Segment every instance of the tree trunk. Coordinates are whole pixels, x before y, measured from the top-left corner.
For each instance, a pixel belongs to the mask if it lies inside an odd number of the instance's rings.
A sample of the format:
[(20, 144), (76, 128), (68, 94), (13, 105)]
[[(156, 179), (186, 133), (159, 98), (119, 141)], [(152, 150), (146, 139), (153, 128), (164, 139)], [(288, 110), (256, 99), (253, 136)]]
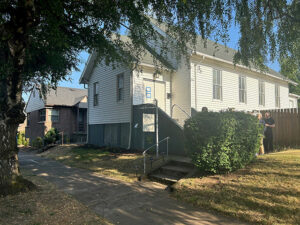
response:
[(1, 154), (0, 161), (0, 186), (5, 186), (9, 185), (16, 180), (16, 178), (20, 175), (19, 171), (18, 156), (17, 157), (18, 151), (16, 139), (17, 130), (18, 126), (15, 124), (8, 124), (2, 123), (5, 121), (1, 121), (0, 130), (0, 144), (1, 148), (0, 153)]

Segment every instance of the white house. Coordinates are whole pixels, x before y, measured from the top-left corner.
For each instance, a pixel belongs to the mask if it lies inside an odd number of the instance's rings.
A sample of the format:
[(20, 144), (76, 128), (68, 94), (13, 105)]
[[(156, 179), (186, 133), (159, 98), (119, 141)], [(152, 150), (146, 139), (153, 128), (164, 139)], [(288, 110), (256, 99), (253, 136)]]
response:
[[(200, 38), (195, 50), (190, 56), (190, 61), (187, 65), (186, 59), (176, 63), (170, 58), (160, 60), (165, 69), (160, 74), (156, 74), (151, 54), (148, 52), (143, 59), (138, 69), (132, 69), (124, 66), (115, 69), (102, 63), (95, 64), (95, 54), (91, 55), (80, 79), (81, 83), (88, 85), (88, 105), (89, 143), (99, 145), (114, 145), (124, 147), (144, 148), (153, 143), (153, 138), (154, 121), (145, 119), (144, 114), (150, 114), (145, 111), (141, 114), (139, 109), (149, 110), (144, 107), (153, 104), (154, 99), (157, 99), (160, 112), (159, 124), (166, 121), (165, 125), (170, 127), (169, 131), (160, 125), (159, 130), (159, 140), (172, 135), (168, 133), (181, 128), (186, 120), (196, 111), (201, 111), (202, 107), (207, 107), (209, 111), (218, 111), (230, 108), (243, 111), (263, 110), (270, 109), (296, 107), (297, 96), (291, 95), (288, 87), (289, 83), (296, 85), (297, 84), (271, 69), (265, 73), (239, 65), (234, 66), (232, 62), (236, 51), (208, 40), (205, 48)], [(145, 126), (151, 127), (149, 132)]]

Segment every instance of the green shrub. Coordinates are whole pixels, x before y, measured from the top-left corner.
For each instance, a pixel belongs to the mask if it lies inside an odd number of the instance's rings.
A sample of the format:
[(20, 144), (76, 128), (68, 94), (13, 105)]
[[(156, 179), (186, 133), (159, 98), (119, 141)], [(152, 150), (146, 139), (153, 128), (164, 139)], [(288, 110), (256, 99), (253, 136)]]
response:
[(17, 145), (25, 145), (26, 143), (25, 132), (18, 132), (17, 137)]
[(57, 143), (55, 142), (58, 141), (59, 139), (59, 133), (57, 129), (56, 128), (52, 128), (45, 134), (44, 139), (44, 143), (45, 145)]
[(43, 139), (41, 137), (37, 137), (36, 139), (32, 141), (32, 145), (33, 147), (38, 149), (43, 147)]
[(23, 140), (23, 145), (26, 147), (30, 146), (29, 145), (29, 138), (25, 138), (24, 142)]
[(255, 156), (259, 148), (259, 144), (263, 129), (256, 117), (242, 112), (229, 112), (199, 112), (193, 117), (186, 121), (184, 128), (185, 142), (185, 147), (188, 153), (191, 157), (196, 167), (206, 173), (226, 173), (243, 167), (251, 161)]

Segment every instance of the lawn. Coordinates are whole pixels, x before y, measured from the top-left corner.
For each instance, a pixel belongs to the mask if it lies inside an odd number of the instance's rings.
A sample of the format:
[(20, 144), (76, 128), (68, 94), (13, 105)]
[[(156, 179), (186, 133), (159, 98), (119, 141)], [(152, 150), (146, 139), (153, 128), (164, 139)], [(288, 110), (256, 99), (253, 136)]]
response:
[(86, 169), (93, 171), (99, 174), (128, 182), (132, 182), (137, 180), (136, 172), (141, 176), (143, 169), (143, 157), (141, 153), (114, 153), (105, 148), (98, 149), (92, 148), (79, 147), (69, 146), (65, 146), (61, 147), (57, 147), (40, 154), (41, 156), (59, 161), (69, 166), (74, 167)]
[(296, 150), (291, 150), (260, 156), (246, 168), (227, 175), (219, 175), (197, 178), (182, 179), (176, 185), (174, 194), (177, 198), (193, 204), (198, 207), (217, 211), (227, 215), (241, 219), (245, 221), (261, 224), (300, 224), (300, 149)]
[(24, 177), (37, 185), (37, 190), (4, 197), (0, 197), (0, 224), (19, 225), (46, 225), (69, 224), (79, 225), (88, 224), (92, 225), (95, 224), (110, 224), (109, 222), (99, 217), (85, 206), (80, 203), (68, 195), (62, 192), (57, 190), (55, 186), (43, 179), (33, 175), (26, 171), (22, 171)]

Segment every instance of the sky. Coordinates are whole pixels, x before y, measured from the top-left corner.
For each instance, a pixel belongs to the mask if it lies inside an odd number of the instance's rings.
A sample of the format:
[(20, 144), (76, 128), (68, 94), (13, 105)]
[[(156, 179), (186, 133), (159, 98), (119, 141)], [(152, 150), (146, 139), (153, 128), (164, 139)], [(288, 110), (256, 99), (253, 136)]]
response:
[[(80, 71), (73, 71), (70, 76), (71, 80), (72, 81), (63, 81), (59, 82), (58, 86), (65, 87), (80, 88), (84, 88), (82, 84), (79, 84), (79, 80), (81, 75), (83, 71), (89, 55), (87, 52), (81, 52), (79, 56), (80, 62), (78, 66), (79, 70)], [(238, 28), (233, 25), (232, 25), (229, 31), (229, 36), (230, 40), (227, 44), (227, 46), (231, 48), (236, 49), (238, 48), (238, 41), (240, 36), (239, 33)], [(278, 72), (280, 71), (280, 66), (278, 62), (269, 62), (268, 61), (267, 66), (274, 70)], [(27, 94), (23, 94), (24, 101), (27, 102), (29, 96), (28, 92)]]

